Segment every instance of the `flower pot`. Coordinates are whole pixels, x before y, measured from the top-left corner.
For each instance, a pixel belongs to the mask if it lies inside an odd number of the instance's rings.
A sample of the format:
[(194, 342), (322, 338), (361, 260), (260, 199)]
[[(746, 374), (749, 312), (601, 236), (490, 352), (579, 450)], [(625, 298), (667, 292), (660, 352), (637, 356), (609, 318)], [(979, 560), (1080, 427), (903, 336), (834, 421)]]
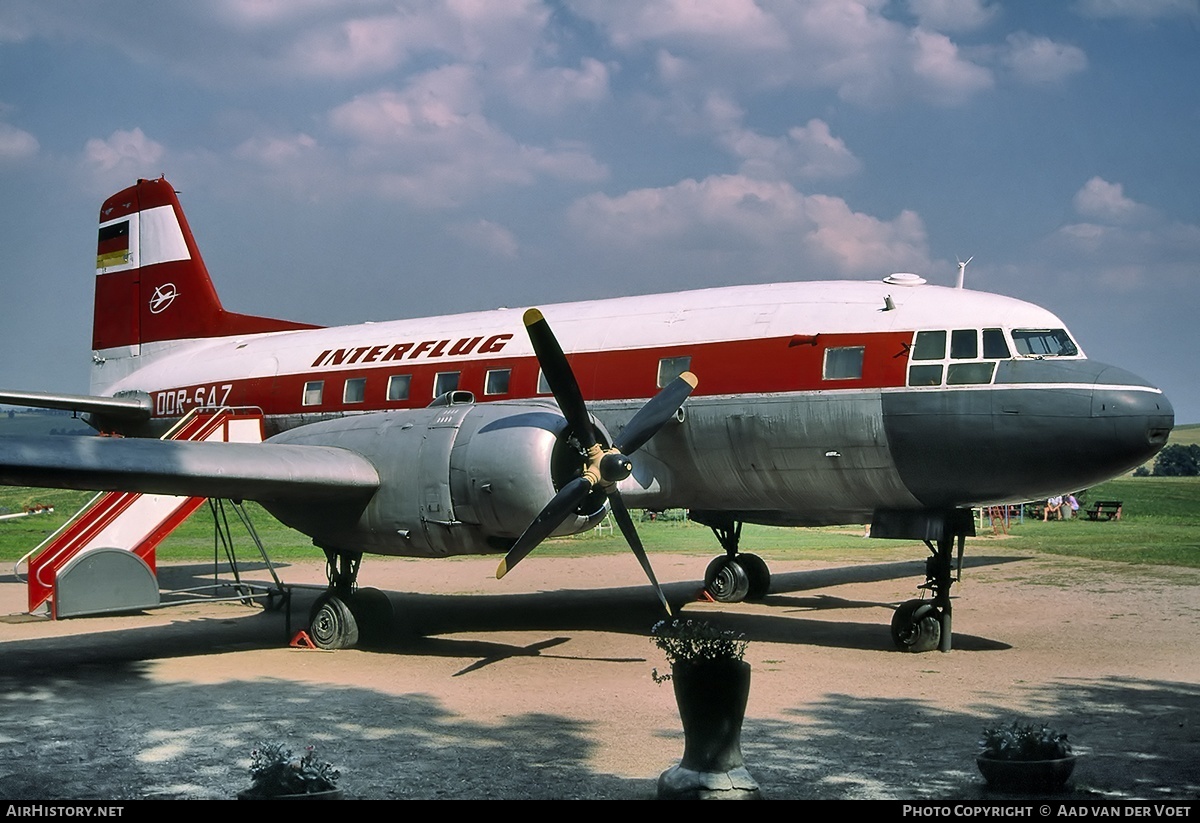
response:
[(745, 768), (740, 742), (740, 735), (749, 693), (751, 666), (743, 661), (731, 660), (676, 662), (672, 669), (672, 680), (685, 738), (684, 754), (680, 764), (662, 773), (658, 783), (658, 797), (663, 798), (736, 799), (756, 799), (761, 797), (759, 787)]
[(1024, 792), (1042, 792), (1059, 790), (1064, 786), (1075, 768), (1076, 754), (1057, 759), (1029, 761), (1013, 760), (999, 760), (977, 755), (977, 764), (989, 787), (1005, 791)]

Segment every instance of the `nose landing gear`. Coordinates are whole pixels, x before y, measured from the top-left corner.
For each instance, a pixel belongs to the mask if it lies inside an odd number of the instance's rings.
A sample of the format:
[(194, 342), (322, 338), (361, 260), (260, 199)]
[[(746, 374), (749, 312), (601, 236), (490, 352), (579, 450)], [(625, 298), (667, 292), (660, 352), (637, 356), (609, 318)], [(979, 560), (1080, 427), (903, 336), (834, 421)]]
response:
[[(928, 600), (913, 599), (902, 603), (894, 612), (891, 622), (891, 634), (896, 647), (902, 651), (921, 652), (936, 649), (947, 652), (952, 648), (952, 609), (950, 591), (952, 584), (960, 579), (962, 560), (966, 535), (964, 531), (953, 531), (937, 540), (936, 546), (928, 540), (924, 541), (932, 555), (926, 560), (926, 582), (919, 587), (928, 590), (933, 596)], [(957, 571), (953, 559), (953, 549), (957, 541)]]

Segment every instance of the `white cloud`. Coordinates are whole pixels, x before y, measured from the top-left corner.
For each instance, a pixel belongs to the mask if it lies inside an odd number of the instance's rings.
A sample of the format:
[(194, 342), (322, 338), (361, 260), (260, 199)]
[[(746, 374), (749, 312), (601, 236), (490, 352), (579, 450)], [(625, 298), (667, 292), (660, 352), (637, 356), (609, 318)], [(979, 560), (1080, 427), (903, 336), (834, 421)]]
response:
[(502, 80), (508, 96), (528, 111), (547, 113), (558, 113), (568, 106), (577, 103), (595, 103), (609, 96), (609, 67), (597, 60), (589, 57), (581, 60), (579, 68), (557, 67), (539, 69), (527, 64), (518, 64), (503, 73)]
[(989, 89), (994, 84), (990, 71), (962, 58), (956, 45), (946, 35), (918, 30), (913, 33), (913, 41), (916, 47), (911, 58), (911, 67), (925, 98), (938, 104), (954, 104), (962, 102), (979, 92)]
[(1126, 18), (1143, 21), (1180, 16), (1200, 16), (1200, 2), (1196, 0), (1078, 0), (1075, 5), (1076, 11), (1086, 17), (1105, 19), (1116, 18)]
[(0, 122), (0, 162), (26, 159), (35, 155), (39, 149), (39, 142), (33, 135), (23, 130), (5, 123)]
[(1168, 221), (1156, 209), (1128, 198), (1120, 185), (1094, 177), (1074, 196), (1073, 207), (1086, 221), (1065, 225), (1052, 234), (1042, 246), (1045, 255), (1042, 261), (1058, 264), (1061, 270), (1074, 272), (1081, 282), (1098, 283), (1128, 291), (1149, 287), (1162, 288), (1169, 284), (1192, 287), (1196, 274), (1196, 261), (1200, 259), (1200, 226)]
[(489, 220), (481, 219), (475, 222), (455, 224), (449, 227), (451, 234), (466, 244), (479, 249), (488, 254), (508, 259), (516, 259), (520, 245), (515, 236), (507, 229)]
[(106, 139), (93, 138), (87, 141), (84, 151), (85, 162), (93, 171), (106, 174), (120, 170), (126, 177), (133, 176), (150, 177), (157, 173), (157, 168), (165, 154), (164, 146), (146, 137), (140, 128), (135, 128), (131, 131), (116, 130)]
[(799, 4), (790, 0), (724, 3), (699, 3), (683, 0), (578, 0), (571, 9), (595, 23), (619, 49), (632, 53), (643, 50), (658, 57), (660, 81), (674, 87), (685, 84), (748, 89), (784, 87), (833, 89), (844, 99), (867, 104), (890, 104), (910, 96), (936, 103), (956, 103), (992, 86), (991, 72), (963, 57), (955, 45), (942, 35), (906, 26), (884, 16), (886, 0), (813, 0)]
[(386, 195), (429, 207), (442, 207), (457, 204), (479, 192), (514, 185), (529, 185), (540, 176), (572, 181), (595, 181), (603, 178), (607, 172), (580, 146), (568, 144), (541, 146), (522, 144), (487, 118), (482, 111), (482, 94), (473, 71), (466, 66), (454, 66), (428, 72), (400, 91), (387, 89), (361, 95), (331, 111), (329, 119), (333, 129), (353, 142), (348, 152), (362, 183)]
[(1154, 210), (1125, 196), (1122, 184), (1108, 182), (1099, 177), (1093, 177), (1077, 192), (1073, 199), (1073, 206), (1081, 216), (1113, 225), (1120, 225), (1143, 221), (1153, 218), (1155, 214)]
[(1060, 82), (1069, 76), (1085, 71), (1089, 62), (1083, 50), (1075, 46), (1054, 41), (1046, 37), (1032, 35), (1025, 32), (1016, 32), (1008, 36), (1003, 61), (1020, 81), (1032, 84), (1047, 84)]
[(909, 0), (909, 7), (917, 17), (922, 27), (943, 32), (961, 32), (974, 31), (984, 27), (998, 15), (997, 6), (991, 4), (986, 0)]
[(841, 139), (833, 136), (827, 123), (817, 118), (812, 119), (804, 126), (794, 126), (782, 137), (765, 136), (741, 126), (743, 112), (728, 99), (714, 96), (707, 101), (704, 109), (706, 117), (717, 131), (719, 142), (741, 161), (739, 173), (748, 177), (763, 179), (812, 179), (844, 177), (859, 172), (862, 165)]
[(268, 166), (291, 166), (304, 160), (317, 146), (316, 140), (307, 134), (298, 134), (293, 136), (283, 137), (265, 136), (255, 137), (247, 140), (234, 149), (234, 155), (240, 159), (253, 161)]
[(795, 272), (807, 271), (841, 277), (870, 275), (902, 268), (929, 269), (926, 232), (918, 215), (906, 211), (891, 222), (853, 211), (842, 199), (821, 195), (806, 196), (785, 182), (770, 182), (733, 175), (683, 181), (671, 187), (635, 190), (614, 198), (597, 193), (578, 200), (569, 211), (569, 220), (576, 230), (603, 246), (656, 254), (698, 249), (735, 250), (746, 269), (754, 265)]

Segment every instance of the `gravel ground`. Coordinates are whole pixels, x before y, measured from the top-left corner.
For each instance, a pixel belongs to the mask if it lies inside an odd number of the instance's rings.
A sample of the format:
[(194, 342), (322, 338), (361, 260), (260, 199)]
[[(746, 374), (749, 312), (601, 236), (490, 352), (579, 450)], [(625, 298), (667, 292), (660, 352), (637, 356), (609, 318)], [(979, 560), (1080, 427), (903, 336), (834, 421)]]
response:
[[(659, 615), (652, 594), (628, 555), (576, 559), (531, 558), (503, 581), (493, 580), (494, 558), (421, 561), (367, 558), (360, 581), (386, 591), (397, 615), (386, 640), (370, 648), (328, 652), (287, 647), (285, 615), (235, 603), (200, 603), (123, 616), (52, 621), (22, 615), (26, 588), (11, 576), (0, 578), (0, 653), (5, 711), (0, 714), (0, 799), (230, 798), (248, 785), (249, 753), (259, 741), (285, 740), (298, 751), (311, 744), (340, 770), (347, 798), (489, 798), (650, 799), (659, 773), (678, 762), (684, 744), (670, 684), (655, 685), (650, 670), (666, 666), (646, 634)], [(914, 596), (924, 559), (883, 563), (867, 549), (856, 562), (775, 562), (769, 598), (758, 604), (719, 605), (694, 600), (706, 558), (667, 554), (652, 558), (670, 599), (689, 616), (706, 617), (746, 634), (753, 677), (742, 741), (748, 769), (769, 799), (992, 799), (974, 764), (975, 743), (984, 724), (1017, 719), (1051, 723), (1068, 732), (1081, 758), (1065, 798), (1193, 800), (1200, 794), (1200, 610), (1198, 570), (1138, 567), (1015, 553), (996, 538), (970, 541), (963, 584), (955, 588), (955, 651), (914, 655), (893, 651), (886, 623), (896, 603)], [(172, 565), (161, 569), (164, 587), (195, 584), (211, 567)], [(323, 583), (323, 562), (282, 568), (289, 584)], [(298, 630), (316, 591), (297, 588), (291, 610)]]

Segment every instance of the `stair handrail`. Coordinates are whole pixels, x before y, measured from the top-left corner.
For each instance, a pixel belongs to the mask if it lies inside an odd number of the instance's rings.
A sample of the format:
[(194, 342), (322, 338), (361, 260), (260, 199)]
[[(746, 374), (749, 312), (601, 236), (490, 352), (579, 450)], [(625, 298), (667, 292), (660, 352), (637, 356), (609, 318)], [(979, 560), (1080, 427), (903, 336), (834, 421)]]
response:
[[(59, 528), (14, 563), (14, 575), (19, 582), (28, 582), (27, 575), (21, 572), (21, 567), (24, 563), (27, 570), (29, 561), (55, 540), (65, 531), (71, 527), (97, 504), (99, 500), (110, 492), (98, 492), (82, 507)], [(234, 411), (228, 406), (197, 406), (190, 410), (158, 439), (163, 440), (170, 440), (201, 414), (209, 414), (215, 419), (224, 413)]]

